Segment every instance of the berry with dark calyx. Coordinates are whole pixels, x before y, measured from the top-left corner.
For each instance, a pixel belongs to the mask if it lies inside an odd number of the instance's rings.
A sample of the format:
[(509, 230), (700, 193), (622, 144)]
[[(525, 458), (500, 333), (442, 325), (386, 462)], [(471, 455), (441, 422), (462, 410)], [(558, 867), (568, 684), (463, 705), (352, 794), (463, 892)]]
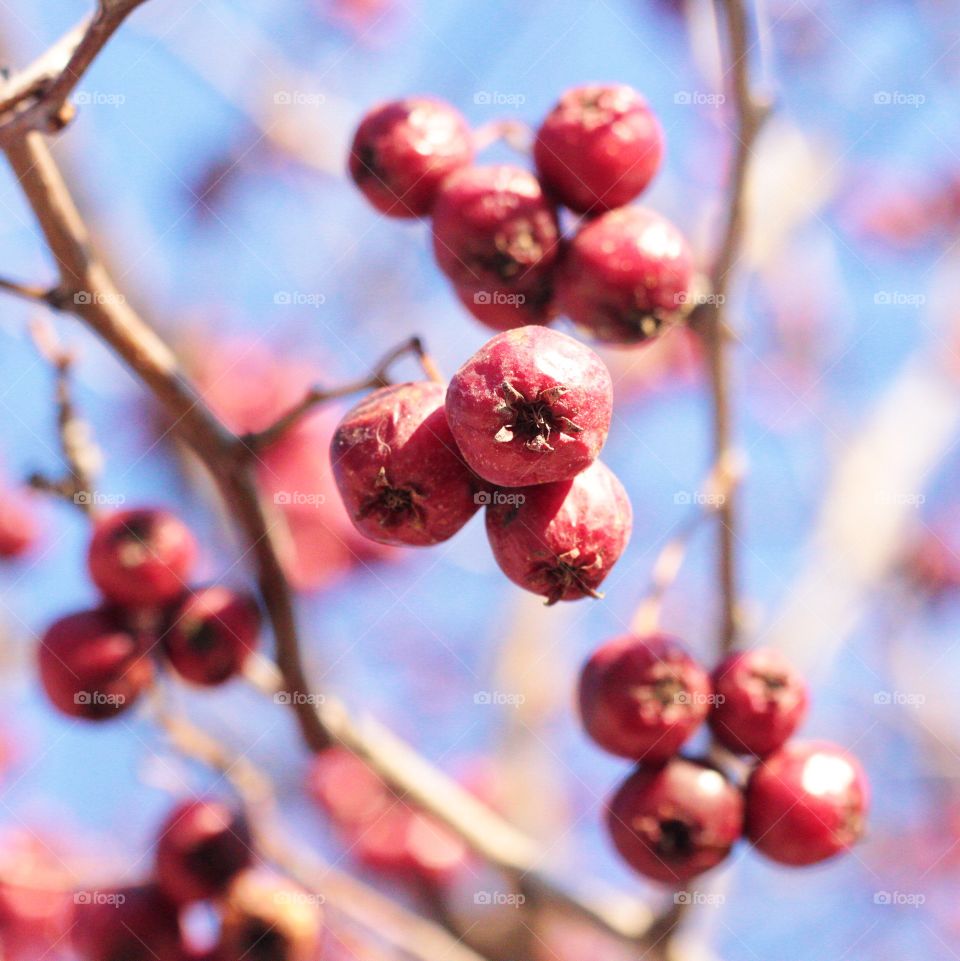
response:
[(578, 213), (596, 213), (622, 206), (632, 200), (645, 189), (660, 167), (664, 149), (662, 128), (646, 101), (636, 90), (624, 84), (583, 86), (566, 91), (539, 129), (534, 146), (534, 157), (541, 180), (561, 203)]
[(417, 382), (378, 389), (345, 415), (333, 435), (330, 454), (339, 493), (357, 529), (371, 539), (386, 544), (429, 545), (444, 541), (457, 533), (478, 509), (474, 479), (463, 459), (449, 428), (444, 405), (444, 386), (431, 382)]
[(174, 515), (160, 509), (142, 508), (112, 513), (96, 519), (88, 552), (88, 566), (95, 585), (107, 599), (124, 606), (155, 606), (174, 600), (184, 589), (196, 556), (196, 542), (190, 530)]
[(74, 948), (82, 961), (182, 961), (186, 949), (182, 942), (177, 909), (154, 885), (126, 888), (110, 893), (98, 892), (98, 898), (77, 898), (76, 922), (72, 932)]
[(221, 934), (220, 954), (226, 959), (248, 961), (316, 961), (322, 937), (323, 923), (320, 897), (271, 872), (257, 869), (244, 871), (234, 879), (225, 898)]
[(607, 825), (617, 851), (634, 870), (654, 880), (676, 885), (681, 884), (713, 867), (725, 859), (743, 831), (743, 798), (741, 792), (719, 770), (701, 763), (677, 757), (660, 766), (638, 766), (607, 804)]
[(420, 217), (429, 213), (441, 183), (448, 175), (472, 162), (474, 151), (472, 134), (465, 120), (455, 108), (441, 100), (428, 97), (411, 97), (378, 105), (366, 114), (355, 133), (349, 157), (349, 171), (352, 178), (369, 202), (382, 213), (397, 217)]
[(168, 898), (178, 904), (210, 899), (221, 894), (236, 875), (250, 864), (252, 857), (252, 842), (249, 828), (244, 817), (226, 804), (209, 800), (195, 800), (180, 804), (170, 813), (158, 836), (156, 859), (156, 880)]
[(660, 634), (642, 637), (627, 635), (611, 640), (595, 651), (582, 670), (579, 687), (579, 709), (586, 731), (596, 743), (609, 752), (638, 761), (657, 763), (671, 758), (701, 724), (709, 709), (711, 689), (709, 677), (679, 641)]
[(594, 351), (567, 335), (542, 327), (530, 326), (504, 332), (492, 338), (457, 371), (447, 389), (446, 408), (451, 430), (467, 463), (484, 481), (512, 488), (568, 480), (594, 462), (605, 442), (611, 420), (613, 392), (609, 371)]
[(240, 673), (248, 657), (257, 648), (261, 619), (259, 609), (252, 596), (219, 585), (191, 590), (175, 606), (169, 616), (169, 624), (162, 637), (163, 648), (173, 668), (186, 680), (203, 685), (217, 685)]
[(709, 716), (709, 723), (716, 740), (733, 753), (764, 756), (776, 750), (792, 736), (805, 717), (808, 705), (807, 686), (802, 676), (779, 651), (768, 647), (732, 653), (716, 668), (712, 676), (716, 702)]
[(623, 551), (629, 539), (632, 525), (632, 512), (628, 497), (616, 476), (601, 461), (597, 461), (570, 481), (525, 488), (488, 506), (486, 514), (486, 528), (495, 559), (508, 578), (525, 589), (545, 597), (549, 605), (562, 600), (575, 600), (585, 596), (601, 597), (597, 590)]
[(489, 328), (500, 331), (531, 325), (545, 325), (554, 319), (556, 312), (551, 281), (519, 292), (477, 291), (470, 288), (453, 287), (456, 296), (473, 317)]
[(113, 610), (99, 609), (71, 614), (54, 622), (43, 636), (38, 651), (39, 677), (47, 696), (56, 708), (68, 716), (93, 720), (109, 719), (131, 707), (153, 678), (154, 672), (143, 638), (127, 629)]
[(863, 834), (869, 797), (868, 782), (859, 762), (842, 748), (828, 742), (790, 742), (760, 762), (751, 774), (746, 790), (746, 835), (753, 845), (769, 858), (780, 863), (798, 866), (820, 862), (849, 849)]
[(663, 326), (682, 314), (689, 300), (694, 271), (692, 254), (683, 235), (675, 226), (655, 212), (639, 207), (626, 207), (610, 211), (583, 225), (569, 246), (557, 275), (557, 300), (560, 311), (598, 340), (613, 344), (636, 344), (654, 337)]
[(489, 167), (469, 167), (452, 174), (441, 186), (433, 212), (433, 248), (440, 270), (459, 288), (489, 295), (530, 292), (532, 297), (551, 283), (553, 268), (560, 251), (560, 233), (555, 209), (544, 195), (538, 180), (529, 172), (517, 167), (504, 165)]

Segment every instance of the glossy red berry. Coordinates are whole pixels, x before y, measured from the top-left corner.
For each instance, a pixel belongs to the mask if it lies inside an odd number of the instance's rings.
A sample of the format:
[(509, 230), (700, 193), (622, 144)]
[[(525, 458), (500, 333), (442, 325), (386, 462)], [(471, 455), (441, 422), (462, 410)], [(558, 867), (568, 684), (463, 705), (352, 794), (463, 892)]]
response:
[(764, 756), (778, 749), (797, 729), (806, 715), (808, 704), (807, 686), (802, 676), (779, 651), (768, 647), (732, 653), (713, 672), (713, 682), (716, 702), (709, 716), (709, 723), (717, 741), (734, 753)]
[(106, 598), (118, 604), (130, 606), (152, 606), (166, 603), (176, 598), (184, 589), (196, 556), (196, 543), (191, 532), (178, 518), (163, 510), (145, 508), (122, 511), (103, 516), (95, 521), (88, 553), (88, 565), (93, 581)]
[(743, 832), (743, 800), (741, 792), (718, 770), (697, 762), (678, 757), (661, 766), (640, 766), (629, 776), (610, 801), (607, 812), (608, 828), (617, 851), (637, 872), (655, 880), (675, 885), (683, 883), (720, 863)]
[(596, 213), (625, 205), (643, 191), (659, 169), (664, 149), (662, 128), (646, 101), (637, 91), (626, 84), (582, 86), (567, 91), (540, 126), (534, 146), (534, 157), (541, 180), (561, 203), (578, 213)]
[(74, 946), (81, 961), (182, 961), (185, 949), (182, 943), (177, 909), (155, 886), (119, 889), (113, 892), (77, 892), (76, 922), (72, 932)]
[(431, 382), (402, 384), (377, 390), (346, 414), (333, 436), (330, 454), (337, 485), (343, 501), (357, 529), (371, 539), (382, 543), (421, 546), (445, 541), (459, 531), (478, 509), (474, 479), (464, 461), (451, 434), (444, 406), (444, 386)]
[(226, 804), (209, 800), (193, 800), (178, 805), (170, 814), (161, 829), (158, 837), (156, 857), (156, 875), (158, 883), (167, 897), (177, 904), (209, 899), (221, 894), (238, 873), (249, 865), (252, 859), (252, 842), (249, 828), (244, 817)]
[(629, 500), (617, 477), (599, 460), (571, 480), (521, 489), (487, 508), (486, 524), (489, 541), (496, 561), (508, 578), (531, 592), (544, 596), (550, 604), (563, 600), (575, 600), (585, 596), (600, 597), (597, 590), (623, 551), (629, 539), (632, 525), (632, 513)]
[(628, 207), (612, 210), (583, 225), (571, 243), (557, 276), (557, 300), (560, 310), (591, 335), (602, 341), (615, 344), (635, 344), (655, 336), (664, 324), (681, 312), (689, 299), (693, 275), (693, 257), (685, 239), (678, 229), (660, 215), (641, 207)]
[(471, 131), (461, 114), (449, 104), (431, 97), (412, 97), (382, 104), (366, 113), (355, 134), (349, 157), (349, 174), (370, 203), (381, 212), (395, 217), (420, 217), (429, 213), (441, 183), (449, 175), (472, 161), (474, 151)]
[(55, 707), (68, 716), (94, 720), (108, 719), (131, 707), (153, 678), (153, 667), (143, 639), (125, 628), (114, 611), (101, 609), (75, 613), (57, 620), (43, 636), (38, 651), (38, 660), (40, 679), (46, 694)]
[(869, 796), (867, 779), (858, 761), (843, 749), (829, 742), (810, 742), (790, 742), (758, 764), (750, 777), (746, 791), (746, 834), (753, 845), (769, 858), (781, 863), (800, 866), (820, 862), (848, 849), (863, 835)]
[(257, 647), (261, 621), (259, 609), (253, 597), (219, 585), (192, 590), (180, 600), (171, 613), (169, 623), (162, 637), (163, 648), (173, 668), (186, 680), (203, 685), (217, 685), (238, 674), (249, 656)]
[(461, 290), (471, 290), (491, 297), (522, 293), (533, 301), (547, 302), (552, 284), (553, 267), (560, 251), (560, 235), (555, 209), (544, 195), (539, 182), (532, 174), (520, 168), (503, 166), (465, 168), (448, 177), (439, 191), (433, 213), (433, 244), (436, 260), (443, 273)]
[(457, 371), (447, 388), (446, 409), (451, 431), (468, 464), (480, 477), (493, 484), (514, 487), (568, 480), (594, 462), (605, 442), (611, 420), (613, 392), (610, 374), (602, 360), (589, 348), (567, 335), (542, 327), (530, 326), (505, 332), (492, 338)]
[(323, 916), (320, 897), (267, 870), (247, 870), (238, 875), (230, 886), (225, 900), (221, 933), (220, 954), (228, 961), (317, 961), (323, 930)]
[(593, 654), (583, 668), (579, 688), (580, 714), (588, 734), (598, 745), (614, 754), (649, 763), (662, 762), (673, 756), (707, 716), (711, 699), (710, 678), (679, 641), (664, 635), (638, 636), (626, 635), (606, 643)]

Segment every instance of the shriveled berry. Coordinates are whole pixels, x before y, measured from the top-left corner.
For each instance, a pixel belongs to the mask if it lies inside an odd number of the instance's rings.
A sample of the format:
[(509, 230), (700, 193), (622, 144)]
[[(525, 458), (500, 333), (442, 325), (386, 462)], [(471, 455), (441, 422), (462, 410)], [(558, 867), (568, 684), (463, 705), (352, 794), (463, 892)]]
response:
[(509, 293), (484, 291), (455, 287), (454, 291), (465, 308), (479, 321), (493, 330), (502, 331), (530, 325), (543, 325), (549, 323), (557, 313), (553, 299), (552, 282), (546, 282), (538, 288)]
[(503, 165), (490, 167), (467, 167), (453, 174), (441, 185), (433, 212), (433, 244), (436, 260), (443, 273), (459, 288), (489, 294), (529, 293), (533, 298), (551, 285), (553, 268), (560, 251), (560, 233), (555, 209), (544, 195), (539, 182), (532, 174), (520, 168)]
[(778, 749), (797, 729), (806, 715), (808, 704), (807, 686), (802, 676), (779, 651), (770, 647), (732, 653), (714, 670), (713, 679), (716, 703), (709, 716), (709, 723), (715, 737), (724, 747), (737, 754), (751, 754), (762, 757)]
[(140, 508), (112, 513), (96, 520), (88, 552), (88, 565), (93, 581), (106, 598), (118, 604), (132, 606), (149, 606), (163, 604), (176, 598), (183, 590), (196, 556), (196, 542), (190, 530), (175, 516), (163, 510), (148, 508)]
[(571, 480), (525, 488), (487, 507), (486, 524), (489, 541), (498, 565), (510, 580), (529, 591), (544, 596), (550, 604), (563, 600), (575, 600), (585, 596), (599, 597), (598, 588), (622, 553), (629, 539), (632, 525), (632, 511), (627, 495), (618, 479), (602, 462), (597, 461)]
[(247, 870), (238, 875), (230, 886), (224, 906), (220, 950), (224, 958), (248, 961), (316, 961), (323, 930), (323, 917), (320, 898), (281, 876), (265, 870)]
[(661, 126), (645, 100), (636, 90), (624, 84), (583, 86), (566, 91), (539, 129), (534, 147), (534, 157), (541, 180), (562, 204), (579, 213), (596, 213), (625, 205), (645, 189), (660, 167), (664, 148)]
[(76, 920), (72, 933), (74, 946), (81, 961), (181, 961), (186, 951), (181, 939), (177, 909), (154, 885), (121, 889), (114, 892), (97, 892), (97, 898), (78, 897)]
[(210, 800), (193, 800), (178, 805), (170, 814), (161, 829), (158, 837), (156, 859), (157, 882), (168, 897), (177, 904), (209, 899), (222, 893), (236, 875), (250, 864), (252, 857), (252, 842), (249, 828), (244, 817), (226, 804)]
[(482, 479), (501, 486), (515, 487), (568, 480), (595, 461), (606, 439), (612, 414), (612, 381), (604, 362), (589, 348), (567, 335), (542, 327), (530, 326), (504, 332), (492, 338), (457, 371), (447, 389), (446, 408), (451, 430), (468, 464)]
[(743, 800), (741, 792), (717, 769), (678, 756), (661, 766), (639, 766), (625, 781), (610, 801), (607, 810), (607, 823), (614, 845), (624, 860), (640, 873), (655, 880), (671, 884), (680, 884), (710, 869), (724, 860), (743, 831)]
[(660, 634), (643, 637), (628, 634), (602, 645), (585, 664), (580, 678), (579, 699), (580, 714), (587, 732), (596, 743), (613, 754), (648, 763), (662, 762), (673, 756), (703, 721), (709, 709), (711, 688), (707, 674), (678, 640)]
[(261, 619), (259, 609), (253, 597), (246, 593), (239, 593), (222, 586), (211, 586), (191, 591), (179, 601), (171, 613), (168, 627), (162, 637), (163, 648), (172, 666), (183, 678), (197, 684), (217, 685), (238, 674), (249, 656), (257, 648)]
[(446, 540), (459, 531), (478, 509), (474, 480), (451, 434), (444, 406), (444, 386), (431, 382), (402, 384), (377, 390), (346, 414), (333, 436), (330, 454), (339, 493), (357, 529), (373, 540), (388, 544), (429, 545)]
[(602, 341), (615, 344), (635, 344), (655, 336), (663, 325), (679, 314), (688, 300), (693, 277), (693, 257), (685, 239), (675, 226), (658, 214), (642, 207), (627, 207), (612, 210), (583, 225), (570, 245), (557, 276), (557, 295), (559, 309), (591, 335)]
[(47, 696), (56, 708), (68, 716), (94, 720), (108, 719), (131, 707), (153, 678), (153, 667), (143, 639), (125, 628), (114, 611), (102, 609), (75, 613), (59, 619), (49, 627), (42, 639), (38, 651), (39, 677)]
[(869, 797), (868, 782), (859, 762), (842, 748), (828, 742), (790, 742), (758, 764), (750, 777), (746, 791), (746, 834), (753, 845), (768, 857), (780, 863), (799, 866), (820, 862), (849, 849), (863, 834)]
[(429, 213), (441, 183), (448, 175), (471, 162), (474, 154), (472, 134), (465, 120), (455, 108), (441, 100), (429, 97), (410, 97), (378, 105), (366, 114), (355, 133), (349, 159), (349, 174), (370, 203), (381, 212), (394, 217), (420, 217)]

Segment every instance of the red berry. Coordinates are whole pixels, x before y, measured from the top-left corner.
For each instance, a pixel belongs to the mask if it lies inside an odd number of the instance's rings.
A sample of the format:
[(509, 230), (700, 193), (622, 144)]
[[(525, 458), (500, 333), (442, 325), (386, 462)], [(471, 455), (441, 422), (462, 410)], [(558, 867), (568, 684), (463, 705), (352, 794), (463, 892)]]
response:
[(606, 439), (612, 414), (612, 381), (604, 362), (589, 348), (570, 337), (547, 328), (530, 326), (496, 335), (458, 370), (447, 389), (446, 408), (451, 430), (468, 464), (479, 476), (493, 484), (514, 487), (568, 480), (595, 461)]
[(620, 84), (584, 86), (567, 91), (547, 117), (539, 129), (534, 147), (534, 157), (542, 182), (564, 205), (580, 213), (596, 213), (625, 205), (643, 191), (660, 167), (664, 148), (662, 128), (644, 98), (630, 86)]
[(709, 709), (711, 689), (709, 677), (678, 640), (662, 635), (642, 637), (626, 635), (606, 643), (594, 653), (583, 668), (579, 689), (580, 713), (587, 732), (596, 743), (613, 754), (648, 763), (662, 762), (673, 756), (703, 721)]
[(252, 858), (250, 831), (244, 818), (225, 804), (207, 800), (195, 800), (180, 804), (171, 812), (159, 833), (156, 860), (156, 880), (168, 898), (178, 904), (210, 899), (222, 893), (236, 874), (248, 866)]
[(632, 523), (630, 502), (619, 480), (602, 462), (598, 461), (569, 481), (526, 488), (487, 508), (486, 528), (495, 559), (508, 578), (531, 592), (544, 596), (550, 604), (563, 600), (573, 600), (586, 596), (599, 597), (597, 589), (621, 554), (629, 539)]
[(377, 390), (346, 414), (333, 436), (330, 454), (340, 495), (358, 530), (373, 540), (390, 544), (429, 545), (444, 541), (459, 531), (478, 509), (474, 480), (461, 456), (448, 425), (442, 385), (430, 382), (401, 384)]
[(552, 285), (544, 284), (541, 288), (515, 293), (476, 291), (470, 288), (455, 287), (454, 291), (462, 304), (476, 319), (493, 330), (502, 331), (525, 326), (549, 323), (555, 315)]
[(264, 870), (248, 870), (241, 873), (231, 885), (225, 902), (221, 933), (220, 954), (229, 961), (316, 961), (322, 938), (323, 918), (319, 897), (278, 875)]
[(719, 771), (700, 763), (677, 757), (662, 766), (639, 766), (621, 786), (609, 803), (607, 813), (609, 831), (619, 854), (638, 872), (657, 881), (680, 884), (721, 863), (743, 831), (743, 800), (741, 792)]
[(45, 633), (38, 651), (39, 673), (45, 692), (55, 707), (68, 716), (96, 720), (108, 719), (129, 708), (153, 679), (153, 668), (142, 639), (122, 626), (115, 612), (102, 609), (75, 613), (57, 620)]
[(308, 778), (308, 789), (315, 799), (332, 819), (340, 825), (361, 824), (373, 820), (386, 808), (394, 805), (396, 800), (382, 780), (368, 765), (344, 748), (328, 748), (315, 756)]
[(663, 324), (680, 311), (688, 299), (693, 276), (693, 256), (681, 232), (664, 218), (646, 208), (628, 207), (613, 210), (583, 225), (571, 243), (557, 277), (558, 307), (573, 321), (601, 341), (618, 344), (638, 343), (656, 335)]
[(177, 518), (164, 510), (145, 508), (112, 513), (96, 520), (88, 553), (88, 565), (93, 581), (106, 598), (118, 604), (130, 606), (152, 606), (172, 601), (183, 591), (196, 555), (196, 545), (192, 532)]
[(457, 288), (481, 293), (490, 297), (522, 293), (534, 302), (548, 302), (554, 266), (560, 250), (560, 233), (555, 209), (545, 197), (537, 178), (521, 168), (503, 165), (491, 167), (468, 167), (450, 176), (439, 191), (433, 213), (433, 247), (438, 266)]
[(395, 217), (418, 217), (426, 215), (432, 207), (441, 182), (448, 175), (472, 161), (474, 151), (471, 131), (460, 113), (442, 100), (426, 97), (411, 97), (381, 104), (366, 114), (355, 133), (349, 159), (350, 175), (370, 203), (381, 212)]
[(805, 717), (808, 705), (807, 688), (804, 679), (779, 651), (769, 648), (731, 653), (714, 671), (713, 680), (716, 702), (709, 716), (709, 723), (715, 737), (725, 747), (737, 754), (751, 754), (762, 757), (776, 750), (794, 733)]
[(83, 961), (181, 961), (185, 951), (182, 943), (177, 910), (154, 885), (107, 892), (78, 892), (75, 899), (77, 903), (76, 922), (72, 932), (74, 947)]
[(827, 742), (792, 742), (760, 762), (751, 775), (746, 790), (746, 834), (753, 845), (768, 857), (781, 863), (799, 866), (820, 862), (850, 848), (863, 834), (869, 793), (866, 777), (857, 760), (839, 747)]
[(260, 612), (255, 601), (249, 594), (236, 592), (221, 585), (193, 590), (179, 601), (171, 615), (169, 626), (161, 639), (164, 650), (175, 670), (186, 680), (203, 685), (217, 685), (240, 672), (249, 655), (256, 649), (261, 622)]

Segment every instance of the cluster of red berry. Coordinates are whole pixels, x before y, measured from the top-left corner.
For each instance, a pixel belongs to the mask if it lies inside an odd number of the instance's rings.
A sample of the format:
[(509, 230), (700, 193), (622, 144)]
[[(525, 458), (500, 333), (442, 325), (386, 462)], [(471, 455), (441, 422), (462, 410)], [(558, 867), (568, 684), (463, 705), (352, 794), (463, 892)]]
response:
[[(253, 865), (251, 833), (243, 816), (219, 801), (197, 800), (181, 803), (170, 813), (158, 836), (153, 880), (141, 885), (104, 892), (79, 892), (74, 896), (75, 907), (71, 935), (75, 949), (83, 961), (113, 961), (144, 956), (145, 945), (156, 961), (231, 961), (241, 958), (275, 961), (316, 961), (321, 940), (322, 914), (316, 898), (283, 877)], [(185, 940), (182, 922), (184, 911), (199, 903), (214, 906), (219, 925), (216, 947), (197, 954)]]
[[(364, 117), (355, 134), (349, 160), (350, 175), (369, 201), (381, 212), (398, 217), (432, 216), (434, 257), (465, 307), (483, 323), (498, 330), (548, 322), (562, 313), (598, 340), (616, 344), (636, 344), (656, 334), (664, 324), (686, 312), (693, 278), (693, 257), (684, 236), (673, 224), (648, 208), (623, 206), (641, 194), (660, 167), (663, 151), (663, 131), (642, 95), (625, 84), (574, 88), (565, 93), (537, 130), (533, 153), (538, 175), (513, 165), (473, 166), (475, 141), (465, 119), (450, 105), (434, 98), (414, 97), (377, 106)], [(569, 239), (562, 236), (559, 206), (583, 216)]]
[[(817, 863), (848, 849), (862, 834), (868, 798), (867, 780), (856, 758), (829, 742), (788, 741), (806, 716), (808, 697), (805, 681), (777, 650), (764, 648), (732, 653), (709, 676), (677, 639), (659, 635), (618, 637), (599, 648), (585, 664), (578, 687), (581, 718), (590, 737), (606, 751), (640, 762), (608, 803), (608, 827), (617, 851), (635, 870), (658, 881), (679, 885), (722, 861), (742, 836), (769, 858), (791, 866)], [(731, 753), (757, 759), (740, 787), (730, 764), (680, 757), (678, 752), (705, 719), (717, 744)]]
[(199, 685), (217, 685), (238, 673), (258, 642), (261, 618), (253, 597), (219, 585), (191, 588), (186, 585), (198, 550), (192, 533), (178, 518), (160, 509), (132, 509), (96, 517), (88, 553), (88, 573), (105, 601), (101, 606), (65, 616), (50, 626), (42, 639), (38, 652), (40, 679), (51, 702), (66, 715), (94, 720), (110, 718), (130, 707), (154, 678), (154, 653), (159, 651), (182, 678)]
[(410, 383), (379, 389), (346, 414), (332, 438), (331, 459), (338, 488), (351, 518), (363, 534), (382, 543), (421, 546), (444, 541), (461, 529), (481, 505), (485, 505), (488, 538), (499, 566), (512, 581), (552, 602), (593, 595), (627, 544), (633, 520), (629, 500), (617, 477), (596, 458), (606, 439), (612, 414), (612, 382), (606, 366), (592, 350), (572, 338), (544, 327), (528, 326), (497, 334), (458, 370), (446, 388), (435, 382)]

